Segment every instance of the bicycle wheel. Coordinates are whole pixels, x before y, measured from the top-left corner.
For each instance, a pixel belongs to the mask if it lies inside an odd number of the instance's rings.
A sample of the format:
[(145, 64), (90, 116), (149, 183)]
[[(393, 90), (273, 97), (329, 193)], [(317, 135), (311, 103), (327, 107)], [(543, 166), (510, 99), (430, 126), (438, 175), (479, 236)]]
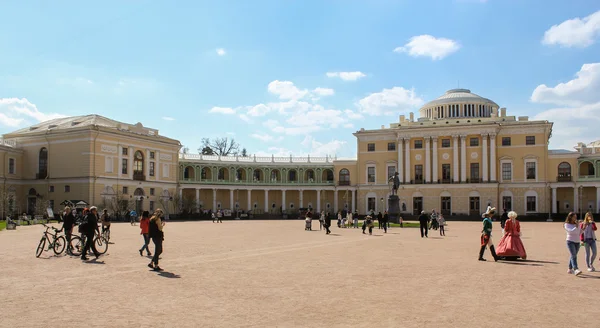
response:
[(62, 254), (64, 252), (66, 245), (66, 239), (63, 237), (65, 236), (60, 236), (55, 240), (53, 249), (55, 254), (58, 255)]
[(46, 239), (44, 236), (40, 241), (36, 251), (36, 257), (39, 257), (42, 253), (43, 252), (45, 247)]
[(84, 245), (81, 238), (78, 236), (73, 236), (72, 235), (70, 244), (71, 252), (74, 256), (80, 256), (82, 253), (84, 246)]
[(94, 241), (96, 249), (100, 254), (105, 254), (107, 251), (108, 247), (108, 243), (104, 237), (100, 236), (97, 236)]

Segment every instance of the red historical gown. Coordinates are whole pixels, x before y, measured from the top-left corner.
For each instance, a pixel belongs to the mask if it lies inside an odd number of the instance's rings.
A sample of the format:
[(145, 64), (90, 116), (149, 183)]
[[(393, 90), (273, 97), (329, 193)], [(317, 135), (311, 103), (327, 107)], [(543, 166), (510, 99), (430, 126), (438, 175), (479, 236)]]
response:
[(518, 220), (513, 221), (510, 219), (506, 221), (504, 230), (505, 232), (498, 245), (496, 252), (498, 256), (507, 257), (519, 257), (523, 259), (527, 257), (525, 249), (520, 237), (520, 224)]

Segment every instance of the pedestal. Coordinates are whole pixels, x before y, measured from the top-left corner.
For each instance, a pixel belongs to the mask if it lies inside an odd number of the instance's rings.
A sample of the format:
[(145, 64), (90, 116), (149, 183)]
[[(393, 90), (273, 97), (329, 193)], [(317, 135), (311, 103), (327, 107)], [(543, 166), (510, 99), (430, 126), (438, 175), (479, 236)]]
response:
[(389, 222), (395, 223), (399, 223), (400, 209), (399, 197), (396, 195), (390, 195), (388, 199), (388, 208)]

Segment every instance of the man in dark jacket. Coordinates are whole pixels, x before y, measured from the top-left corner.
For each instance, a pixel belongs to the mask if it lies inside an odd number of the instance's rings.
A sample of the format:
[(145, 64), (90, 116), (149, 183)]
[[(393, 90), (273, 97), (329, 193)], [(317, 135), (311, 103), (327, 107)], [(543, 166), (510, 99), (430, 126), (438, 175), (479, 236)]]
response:
[(92, 206), (89, 212), (84, 219), (85, 225), (85, 230), (86, 242), (83, 250), (81, 256), (81, 260), (88, 260), (87, 253), (91, 248), (96, 258), (97, 259), (101, 254), (96, 250), (94, 240), (94, 234), (97, 233), (99, 234), (97, 212), (97, 208), (94, 206)]
[(383, 216), (381, 212), (378, 212), (377, 216), (378, 224), (378, 228), (381, 229), (382, 229), (382, 224)]
[(329, 213), (328, 212), (325, 216), (324, 221), (324, 226), (326, 230), (326, 234), (330, 234), (331, 232), (329, 228), (330, 228), (331, 224), (331, 217)]
[(64, 231), (67, 243), (67, 254), (71, 254), (71, 247), (72, 249), (71, 242), (72, 231), (74, 224), (75, 226), (75, 218), (70, 207), (66, 206), (64, 210), (63, 221), (63, 225), (61, 229), (62, 231), (64, 228)]
[(381, 220), (381, 223), (383, 227), (384, 231), (384, 233), (388, 233), (387, 232), (389, 221), (389, 215), (387, 211), (385, 211)]
[(422, 239), (423, 237), (427, 237), (428, 239), (428, 226), (429, 216), (424, 212), (426, 211), (422, 211), (420, 217), (419, 215), (420, 230)]

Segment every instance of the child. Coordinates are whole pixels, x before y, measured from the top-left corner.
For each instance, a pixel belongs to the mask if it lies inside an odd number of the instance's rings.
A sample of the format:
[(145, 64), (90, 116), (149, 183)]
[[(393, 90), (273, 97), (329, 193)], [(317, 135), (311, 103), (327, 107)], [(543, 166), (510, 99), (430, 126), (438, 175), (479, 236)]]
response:
[(439, 226), (440, 232), (440, 236), (445, 236), (445, 220), (442, 214), (440, 213), (437, 219)]
[(338, 212), (337, 220), (337, 224), (338, 228), (341, 228), (342, 216), (341, 211)]

